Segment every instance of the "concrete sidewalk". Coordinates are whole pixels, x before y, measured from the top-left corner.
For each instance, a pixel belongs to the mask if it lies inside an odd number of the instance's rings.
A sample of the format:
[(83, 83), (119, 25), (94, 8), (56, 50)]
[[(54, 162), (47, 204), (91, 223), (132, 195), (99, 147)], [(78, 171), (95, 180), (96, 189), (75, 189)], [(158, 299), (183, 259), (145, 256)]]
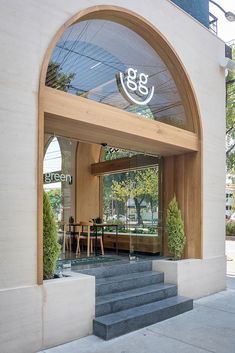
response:
[(194, 301), (194, 310), (134, 332), (109, 341), (104, 341), (94, 336), (89, 336), (67, 344), (43, 351), (43, 353), (206, 353), (210, 352), (223, 353), (235, 353), (235, 275), (227, 276), (228, 290), (206, 297)]

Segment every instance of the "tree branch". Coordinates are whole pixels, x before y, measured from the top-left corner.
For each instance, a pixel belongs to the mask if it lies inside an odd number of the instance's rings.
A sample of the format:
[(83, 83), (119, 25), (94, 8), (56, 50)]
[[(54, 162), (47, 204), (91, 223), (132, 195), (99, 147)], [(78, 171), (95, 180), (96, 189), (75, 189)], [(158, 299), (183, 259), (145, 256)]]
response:
[(226, 157), (228, 157), (229, 153), (234, 149), (235, 145), (235, 142), (226, 152)]
[(235, 128), (234, 124), (233, 126), (229, 128), (226, 132), (226, 135), (230, 132)]

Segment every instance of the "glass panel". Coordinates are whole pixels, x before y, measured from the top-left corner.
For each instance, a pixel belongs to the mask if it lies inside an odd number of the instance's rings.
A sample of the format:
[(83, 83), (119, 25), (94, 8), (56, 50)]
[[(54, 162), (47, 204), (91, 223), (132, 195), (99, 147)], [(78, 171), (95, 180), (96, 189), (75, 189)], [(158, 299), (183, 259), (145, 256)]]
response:
[[(145, 167), (138, 170), (130, 171), (130, 198), (128, 202), (130, 225), (131, 243), (130, 250), (132, 254), (146, 254), (150, 255), (159, 254), (161, 251), (161, 236), (158, 232), (158, 212), (159, 208), (158, 201), (158, 191), (159, 187), (158, 182), (158, 167), (157, 165), (153, 167)], [(137, 158), (142, 159), (144, 156), (138, 155)], [(145, 156), (147, 161), (149, 156)], [(134, 163), (132, 159), (131, 164)]]
[(111, 105), (145, 118), (159, 121), (185, 129), (193, 131), (193, 122), (186, 118), (182, 102), (175, 83), (171, 74), (160, 57), (146, 41), (136, 33), (125, 26), (118, 23), (106, 20), (94, 19), (76, 23), (67, 29), (56, 44), (48, 68), (45, 85), (105, 104)]
[[(137, 256), (158, 255), (162, 252), (162, 244), (159, 195), (159, 171), (158, 158), (135, 153), (111, 148), (107, 147), (103, 157), (107, 159), (125, 158), (129, 155), (129, 170), (122, 173), (117, 173), (103, 177), (103, 213), (104, 221), (110, 223), (117, 222), (119, 225), (119, 250), (121, 254), (124, 251), (129, 253), (130, 259), (136, 259)], [(152, 162), (150, 168), (148, 162), (156, 160), (155, 166)], [(115, 244), (109, 242), (110, 248), (114, 248)], [(108, 227), (106, 231), (112, 233), (112, 229)], [(147, 166), (143, 167), (144, 163)], [(110, 239), (112, 238), (110, 233)]]
[(52, 138), (49, 138), (49, 144), (45, 154), (43, 166), (44, 178), (44, 190), (48, 193), (52, 207), (53, 211), (57, 221), (61, 221), (62, 217), (62, 201), (61, 182), (59, 181), (56, 182), (57, 178), (57, 174), (59, 176), (61, 172), (62, 158), (60, 146), (57, 138), (56, 137)]
[[(72, 140), (60, 137), (53, 137), (49, 135), (45, 135), (45, 141), (48, 141), (48, 146), (45, 154), (43, 170), (44, 174), (44, 190), (48, 193), (54, 214), (58, 223), (58, 234), (59, 240), (62, 246), (62, 250), (61, 257), (69, 259), (73, 255), (70, 251), (70, 242), (71, 244), (71, 249), (74, 250), (76, 245), (75, 237), (68, 232), (68, 227), (64, 224), (68, 224), (71, 216), (75, 221), (75, 156), (77, 145), (77, 141)], [(64, 231), (65, 229), (67, 236), (66, 245), (65, 247)]]

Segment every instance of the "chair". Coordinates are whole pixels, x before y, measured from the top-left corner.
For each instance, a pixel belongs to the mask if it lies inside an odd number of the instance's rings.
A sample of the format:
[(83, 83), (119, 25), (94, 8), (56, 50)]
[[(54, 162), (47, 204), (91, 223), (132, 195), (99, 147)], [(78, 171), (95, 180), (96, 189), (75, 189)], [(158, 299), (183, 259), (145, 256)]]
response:
[[(96, 241), (96, 236), (92, 235), (91, 237), (91, 228), (93, 225), (93, 223), (91, 222), (87, 222), (81, 221), (79, 224), (79, 228), (77, 237), (77, 241), (76, 256), (79, 254), (80, 254), (80, 240), (83, 239), (87, 240), (87, 255), (89, 258), (91, 252), (92, 254), (93, 252), (93, 241)], [(102, 235), (97, 235), (97, 242), (99, 239), (100, 243), (100, 244), (102, 255), (104, 255), (104, 251), (103, 244)], [(84, 234), (84, 230), (86, 227), (87, 235)]]
[(93, 253), (93, 241), (96, 242), (96, 239), (100, 241), (100, 246), (102, 255), (104, 256), (104, 252), (103, 241), (102, 235), (96, 235), (98, 236), (93, 235), (90, 237), (91, 245), (91, 253)]
[[(93, 224), (92, 222), (85, 222), (83, 221), (79, 223), (78, 228), (77, 242), (76, 255), (80, 254), (80, 240), (83, 239), (87, 240), (87, 255), (89, 258), (90, 254), (90, 229)], [(84, 229), (88, 230), (87, 231), (87, 235), (84, 234)]]
[(65, 253), (67, 249), (68, 250), (71, 252), (71, 233), (68, 227), (68, 224), (64, 222), (60, 222), (59, 224), (62, 228), (63, 234), (63, 253)]

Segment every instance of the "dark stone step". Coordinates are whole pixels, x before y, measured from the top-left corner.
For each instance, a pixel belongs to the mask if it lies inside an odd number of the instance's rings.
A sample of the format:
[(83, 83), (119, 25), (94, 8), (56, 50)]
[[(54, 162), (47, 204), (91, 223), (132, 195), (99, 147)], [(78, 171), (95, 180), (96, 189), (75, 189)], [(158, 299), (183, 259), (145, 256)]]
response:
[(110, 314), (103, 316), (97, 317), (93, 322), (93, 334), (105, 340), (108, 340), (113, 338), (144, 327), (170, 318), (190, 310), (193, 308), (193, 300), (184, 297), (176, 296), (175, 297), (169, 298), (159, 301)]
[(176, 285), (165, 284), (161, 283), (156, 284), (147, 286), (133, 289), (127, 291), (109, 294), (108, 295), (100, 296), (96, 298), (96, 316), (100, 316), (105, 315), (119, 311), (124, 310), (145, 304), (157, 301), (177, 295), (177, 289)]
[(99, 296), (111, 293), (120, 292), (140, 287), (142, 287), (161, 282), (163, 282), (164, 278), (164, 274), (160, 272), (147, 271), (145, 272), (134, 273), (130, 273), (123, 275), (104, 278), (100, 278), (96, 279), (96, 296)]
[(137, 262), (125, 263), (112, 265), (108, 265), (100, 267), (76, 271), (77, 272), (89, 275), (94, 276), (97, 278), (111, 277), (129, 273), (151, 271), (152, 269), (152, 261), (139, 261)]

